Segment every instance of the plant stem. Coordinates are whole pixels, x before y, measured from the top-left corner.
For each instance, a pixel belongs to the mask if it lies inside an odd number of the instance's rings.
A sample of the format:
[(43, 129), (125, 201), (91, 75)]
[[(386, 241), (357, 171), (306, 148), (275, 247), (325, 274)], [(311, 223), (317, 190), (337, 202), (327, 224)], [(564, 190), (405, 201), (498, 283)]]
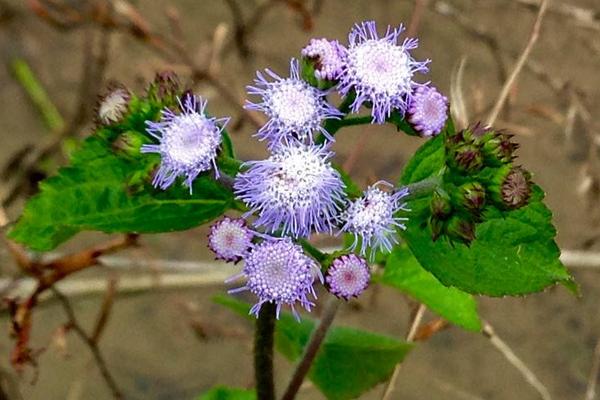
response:
[(336, 297), (331, 297), (326, 304), (322, 317), (318, 325), (314, 331), (306, 348), (302, 358), (295, 370), (284, 394), (280, 400), (293, 400), (297, 393), (312, 364), (329, 328), (330, 328), (341, 302)]
[(413, 200), (428, 195), (433, 192), (436, 188), (440, 187), (442, 182), (442, 178), (440, 175), (432, 176), (422, 180), (406, 185), (410, 193), (402, 199), (406, 201)]
[(274, 374), (273, 371), (273, 353), (276, 305), (272, 303), (264, 303), (261, 309), (256, 323), (254, 355), (254, 361), (256, 388), (257, 398), (263, 400), (275, 400)]
[[(369, 114), (369, 116), (347, 117), (347, 116), (341, 119), (329, 119), (325, 122), (324, 129), (333, 137), (337, 132), (337, 131), (343, 127), (359, 125), (368, 124), (372, 122), (372, 118)], [(316, 139), (316, 143), (320, 144), (324, 143), (326, 139), (324, 135), (320, 134)]]

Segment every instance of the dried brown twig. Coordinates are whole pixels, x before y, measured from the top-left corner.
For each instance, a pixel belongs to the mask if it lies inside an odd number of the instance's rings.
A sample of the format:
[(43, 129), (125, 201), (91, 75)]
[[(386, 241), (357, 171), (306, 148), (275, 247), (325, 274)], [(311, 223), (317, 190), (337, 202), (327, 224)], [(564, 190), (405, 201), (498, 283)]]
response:
[(539, 37), (541, 25), (548, 6), (548, 0), (542, 0), (530, 35), (526, 45), (522, 52), (513, 69), (503, 86), (496, 102), (487, 120), (487, 125), (493, 125), (502, 109), (511, 89), (512, 89), (517, 77), (525, 64), (534, 45)]
[[(123, 395), (110, 371), (102, 354), (98, 346), (99, 335), (101, 331), (97, 324), (93, 335), (88, 335), (85, 330), (78, 321), (69, 299), (65, 296), (56, 288), (52, 286), (51, 290), (61, 304), (68, 318), (67, 328), (74, 331), (86, 345), (90, 350), (99, 369), (103, 378), (110, 390), (114, 399), (124, 399)], [(113, 296), (110, 287), (113, 285), (109, 283), (109, 290), (106, 298)], [(101, 310), (101, 317), (105, 312), (104, 304)]]

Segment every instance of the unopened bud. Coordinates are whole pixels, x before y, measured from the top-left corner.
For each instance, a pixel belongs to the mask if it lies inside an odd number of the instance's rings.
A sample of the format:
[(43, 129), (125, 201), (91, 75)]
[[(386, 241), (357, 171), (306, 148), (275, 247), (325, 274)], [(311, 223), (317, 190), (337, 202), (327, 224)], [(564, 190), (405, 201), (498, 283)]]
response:
[(115, 152), (130, 156), (136, 156), (140, 154), (140, 149), (143, 144), (148, 143), (147, 139), (139, 133), (134, 131), (128, 131), (119, 135), (112, 143), (112, 147)]
[(459, 216), (453, 216), (448, 222), (446, 230), (447, 234), (449, 238), (454, 240), (458, 240), (468, 245), (475, 239), (475, 225), (471, 220), (464, 219)]
[(480, 183), (476, 182), (473, 182), (464, 184), (459, 187), (459, 192), (462, 206), (469, 211), (474, 213), (477, 215), (481, 212), (485, 204), (485, 189)]
[(155, 100), (160, 101), (168, 105), (176, 105), (176, 97), (180, 95), (181, 90), (178, 76), (172, 71), (164, 71), (156, 74), (153, 82), (148, 86), (148, 97), (154, 98)]
[(439, 191), (435, 191), (432, 196), (432, 199), (430, 203), (430, 208), (432, 216), (439, 219), (444, 219), (450, 215), (452, 208), (449, 197), (446, 193), (440, 193)]
[(483, 143), (482, 150), (483, 151), (486, 163), (493, 166), (499, 166), (505, 164), (511, 163), (515, 157), (514, 154), (520, 145), (511, 141), (512, 135), (500, 132), (496, 132), (495, 134)]
[(449, 153), (449, 162), (450, 166), (460, 171), (467, 172), (475, 172), (481, 169), (483, 165), (483, 156), (478, 146), (474, 144), (463, 144), (452, 149)]
[(499, 169), (490, 188), (493, 198), (502, 208), (509, 209), (517, 209), (527, 204), (531, 196), (532, 190), (531, 174), (527, 171), (520, 167), (505, 166)]

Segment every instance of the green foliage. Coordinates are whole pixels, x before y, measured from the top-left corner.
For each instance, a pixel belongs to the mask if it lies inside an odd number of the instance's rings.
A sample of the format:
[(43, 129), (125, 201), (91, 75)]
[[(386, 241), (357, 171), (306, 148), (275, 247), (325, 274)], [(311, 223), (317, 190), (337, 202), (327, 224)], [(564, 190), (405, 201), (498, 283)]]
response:
[(406, 246), (397, 246), (387, 260), (385, 264), (384, 274), (381, 280), (382, 283), (393, 287), (407, 293), (415, 299), (424, 304), (430, 309), (451, 322), (468, 330), (477, 331), (481, 330), (481, 323), (477, 313), (477, 305), (475, 299), (470, 295), (455, 288), (450, 288), (443, 285), (429, 272), (424, 269), (414, 257)]
[(235, 205), (232, 192), (214, 180), (210, 171), (194, 181), (192, 194), (184, 187), (177, 184), (165, 191), (155, 189), (150, 184), (153, 170), (157, 167), (159, 159), (156, 155), (142, 154), (124, 145), (121, 138), (127, 138), (127, 143), (142, 143), (150, 141), (144, 133), (145, 120), (156, 119), (160, 108), (157, 104), (134, 99), (130, 107), (132, 111), (122, 124), (108, 128), (101, 128), (92, 136), (85, 140), (80, 149), (74, 152), (69, 166), (59, 170), (58, 174), (42, 182), (39, 193), (28, 201), (20, 219), (9, 233), (10, 238), (40, 252), (51, 250), (80, 231), (95, 230), (109, 233), (120, 232), (154, 233), (188, 229), (207, 222), (217, 217)]
[[(559, 260), (560, 252), (554, 240), (556, 231), (551, 222), (552, 214), (542, 201), (544, 196), (540, 187), (534, 187), (529, 204), (516, 210), (502, 211), (493, 206), (486, 206), (482, 215), (483, 222), (476, 225), (475, 240), (468, 245), (449, 241), (443, 237), (433, 242), (431, 226), (427, 222), (430, 215), (431, 194), (414, 198), (409, 202), (410, 218), (402, 235), (419, 263), (445, 285), (454, 286), (468, 293), (494, 296), (519, 295), (539, 291), (552, 284), (561, 283), (573, 288), (572, 278)], [(407, 165), (401, 180), (401, 184), (409, 184), (436, 176), (446, 180), (455, 178), (446, 172), (443, 137), (441, 135), (424, 144)]]
[[(335, 400), (353, 399), (378, 384), (388, 379), (397, 363), (401, 362), (412, 347), (412, 345), (390, 337), (346, 327), (332, 327), (328, 333), (317, 355), (309, 373), (309, 378), (328, 399)], [(281, 318), (277, 321), (276, 332), (276, 347), (290, 362), (299, 360), (315, 326), (315, 321), (305, 318), (299, 323), (289, 313), (282, 313)], [(248, 316), (249, 305), (229, 297), (219, 296), (214, 300), (244, 316)]]
[(199, 400), (256, 400), (256, 394), (254, 390), (250, 389), (242, 389), (232, 388), (224, 386), (216, 386), (196, 399)]

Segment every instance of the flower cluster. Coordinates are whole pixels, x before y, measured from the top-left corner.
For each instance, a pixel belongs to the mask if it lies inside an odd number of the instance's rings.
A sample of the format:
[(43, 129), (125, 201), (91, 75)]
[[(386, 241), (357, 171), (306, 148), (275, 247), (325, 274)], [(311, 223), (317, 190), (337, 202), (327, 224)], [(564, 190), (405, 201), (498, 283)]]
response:
[[(409, 194), (407, 188), (397, 188), (383, 181), (369, 187), (357, 198), (356, 193), (351, 197), (342, 175), (332, 163), (333, 124), (343, 124), (349, 113), (358, 113), (364, 107), (370, 109), (373, 124), (381, 124), (391, 117), (403, 119), (425, 138), (439, 134), (445, 126), (448, 110), (447, 99), (427, 83), (418, 83), (415, 76), (427, 72), (429, 60), (417, 61), (410, 53), (419, 45), (416, 38), (401, 38), (404, 27), (389, 28), (380, 36), (373, 21), (354, 25), (349, 35), (347, 46), (335, 40), (315, 37), (301, 52), (301, 60), (291, 59), (289, 76), (281, 76), (269, 69), (257, 73), (254, 83), (246, 88), (250, 98), (244, 108), (264, 113), (268, 120), (254, 135), (261, 141), (265, 141), (270, 154), (265, 159), (244, 162), (232, 182), (233, 193), (248, 209), (241, 218), (226, 217), (211, 226), (208, 245), (218, 258), (228, 262), (244, 261), (242, 272), (231, 279), (245, 278), (245, 285), (231, 292), (247, 290), (259, 299), (250, 312), (257, 315), (264, 303), (275, 303), (278, 315), (283, 306), (289, 306), (297, 317), (296, 304), (310, 311), (316, 296), (314, 285), (319, 280), (334, 295), (344, 299), (358, 296), (367, 288), (371, 274), (365, 256), (373, 257), (378, 252), (390, 252), (398, 242), (398, 230), (404, 229), (408, 209), (402, 199)], [(161, 154), (161, 162), (152, 182), (157, 188), (168, 189), (180, 176), (191, 191), (194, 178), (212, 169), (218, 179), (217, 163), (227, 118), (216, 119), (205, 114), (206, 101), (190, 93), (177, 94), (177, 85), (168, 85), (175, 80), (162, 78), (157, 85), (167, 89), (154, 91), (159, 98), (176, 99), (175, 107), (164, 107), (160, 121), (147, 121), (147, 130), (156, 142), (142, 145), (141, 152)], [(323, 266), (304, 252), (301, 242), (316, 233), (351, 235), (355, 239), (343, 255)], [(343, 98), (340, 107), (335, 108), (327, 97), (335, 91)], [(112, 113), (103, 113), (106, 119), (117, 119), (118, 109)], [(504, 188), (504, 193), (513, 189), (513, 184)], [(326, 271), (323, 278), (321, 267)]]

